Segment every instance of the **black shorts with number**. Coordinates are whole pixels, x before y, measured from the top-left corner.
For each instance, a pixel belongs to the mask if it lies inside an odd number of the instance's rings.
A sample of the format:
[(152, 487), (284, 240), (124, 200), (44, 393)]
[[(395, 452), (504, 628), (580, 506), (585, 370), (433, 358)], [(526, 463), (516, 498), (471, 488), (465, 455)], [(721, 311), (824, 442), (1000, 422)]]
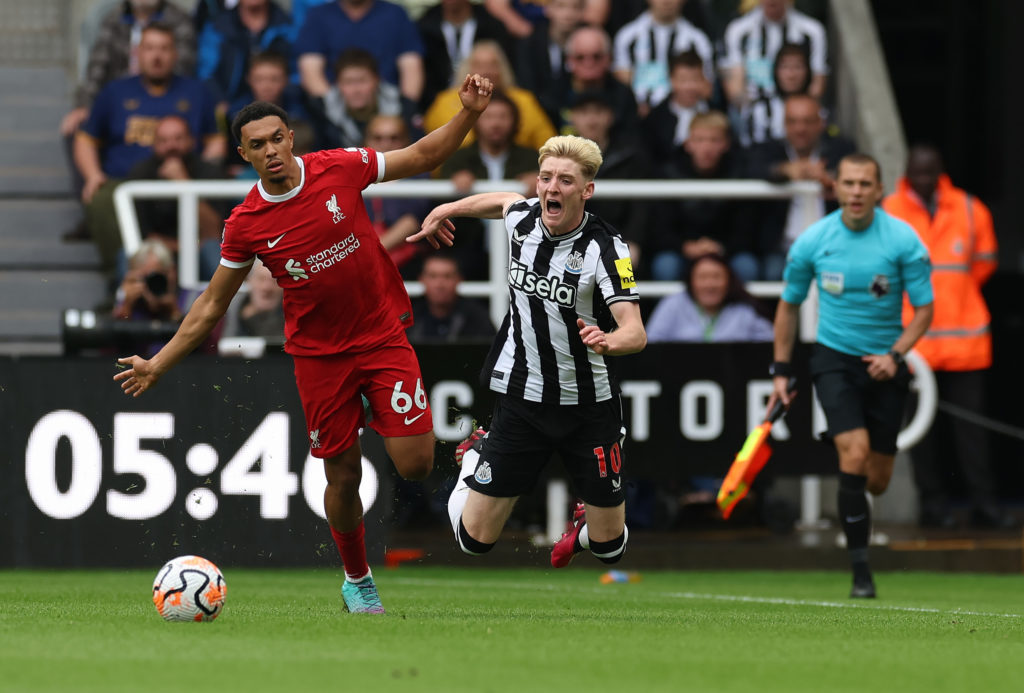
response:
[(466, 479), (469, 487), (485, 495), (495, 497), (516, 497), (530, 492), (554, 451), (559, 453), (576, 493), (585, 503), (600, 507), (616, 507), (624, 501), (621, 472), (622, 464), (622, 444), (625, 433), (620, 402), (618, 396), (592, 405), (545, 405), (499, 394), (496, 401), (491, 426), (486, 438), (477, 445), (481, 455), (474, 474)]
[(900, 365), (894, 378), (884, 381), (877, 381), (871, 378), (862, 357), (843, 353), (820, 344), (814, 344), (810, 361), (810, 369), (818, 397), (828, 422), (828, 435), (833, 438), (838, 434), (859, 428), (866, 428), (869, 436), (870, 449), (883, 454), (895, 454), (896, 442), (902, 424), (911, 376), (905, 363)]

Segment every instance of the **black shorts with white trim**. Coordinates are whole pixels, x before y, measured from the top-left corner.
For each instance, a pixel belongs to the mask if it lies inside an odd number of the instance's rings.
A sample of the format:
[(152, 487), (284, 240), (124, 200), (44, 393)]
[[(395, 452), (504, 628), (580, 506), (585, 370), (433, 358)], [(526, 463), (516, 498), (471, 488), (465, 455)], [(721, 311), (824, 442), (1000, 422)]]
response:
[(622, 471), (624, 430), (621, 405), (618, 397), (589, 405), (551, 405), (531, 402), (499, 393), (496, 400), (492, 422), (486, 438), (479, 443), (480, 458), (474, 474), (466, 479), (469, 487), (487, 496), (507, 498), (528, 494), (536, 484), (553, 453), (559, 454), (577, 496), (588, 504), (600, 507), (616, 507), (624, 501)]

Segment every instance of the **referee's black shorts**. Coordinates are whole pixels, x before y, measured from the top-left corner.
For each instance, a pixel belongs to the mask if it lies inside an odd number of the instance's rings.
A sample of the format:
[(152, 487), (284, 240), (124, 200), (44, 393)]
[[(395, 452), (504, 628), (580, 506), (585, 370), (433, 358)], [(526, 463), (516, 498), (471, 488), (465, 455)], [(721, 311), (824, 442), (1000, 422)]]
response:
[(860, 428), (867, 428), (871, 450), (888, 455), (895, 454), (897, 438), (902, 425), (911, 376), (905, 363), (900, 365), (895, 377), (886, 381), (876, 381), (870, 377), (862, 357), (846, 354), (820, 344), (814, 344), (812, 350), (810, 368), (816, 391), (828, 423), (828, 436), (832, 438), (841, 433)]
[(625, 432), (620, 401), (617, 396), (592, 405), (541, 404), (499, 394), (496, 400), (492, 422), (486, 438), (478, 446), (480, 457), (474, 474), (466, 479), (469, 487), (487, 496), (509, 498), (530, 493), (553, 452), (559, 453), (577, 496), (588, 504), (600, 507), (615, 507), (624, 502), (621, 471), (623, 461), (622, 444)]

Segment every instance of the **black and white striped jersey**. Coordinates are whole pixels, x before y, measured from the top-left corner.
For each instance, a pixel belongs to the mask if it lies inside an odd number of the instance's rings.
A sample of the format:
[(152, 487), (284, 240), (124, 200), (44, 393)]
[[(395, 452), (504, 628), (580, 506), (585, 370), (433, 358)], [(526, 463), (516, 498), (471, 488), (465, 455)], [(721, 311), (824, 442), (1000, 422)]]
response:
[(662, 25), (654, 21), (650, 11), (646, 11), (634, 20), (621, 28), (614, 38), (614, 70), (628, 70), (632, 72), (632, 86), (637, 102), (656, 106), (671, 92), (668, 70), (670, 57), (693, 49), (703, 59), (705, 76), (710, 82), (714, 82), (713, 46), (707, 35), (688, 21), (680, 17), (671, 25)]
[(606, 400), (619, 393), (608, 363), (615, 359), (598, 355), (582, 343), (577, 325), (577, 317), (608, 332), (615, 326), (609, 306), (618, 301), (639, 301), (628, 249), (617, 231), (598, 217), (586, 212), (582, 223), (570, 233), (553, 236), (542, 222), (540, 201), (536, 198), (512, 203), (504, 216), (509, 245), (509, 265), (508, 276), (510, 307), (496, 337), (482, 375), (491, 390), (535, 402), (566, 405), (591, 404)]
[[(741, 146), (746, 147), (772, 140), (784, 140), (786, 136), (785, 129), (785, 98), (776, 94), (769, 96), (762, 96), (746, 104), (740, 111), (737, 132)], [(820, 110), (822, 119), (828, 122), (830, 118), (830, 110), (822, 106)]]
[(741, 146), (747, 147), (774, 139), (785, 139), (784, 117), (785, 105), (783, 98), (777, 95), (758, 97), (742, 107), (739, 117), (738, 137)]
[(745, 69), (749, 97), (753, 99), (763, 95), (770, 95), (775, 92), (774, 71), (774, 60), (783, 43), (791, 43), (804, 46), (807, 51), (811, 72), (816, 75), (828, 74), (827, 55), (827, 37), (823, 25), (815, 19), (792, 8), (788, 9), (783, 22), (772, 22), (765, 19), (762, 8), (758, 7), (728, 23), (724, 37), (724, 52), (718, 65), (723, 71), (740, 65)]

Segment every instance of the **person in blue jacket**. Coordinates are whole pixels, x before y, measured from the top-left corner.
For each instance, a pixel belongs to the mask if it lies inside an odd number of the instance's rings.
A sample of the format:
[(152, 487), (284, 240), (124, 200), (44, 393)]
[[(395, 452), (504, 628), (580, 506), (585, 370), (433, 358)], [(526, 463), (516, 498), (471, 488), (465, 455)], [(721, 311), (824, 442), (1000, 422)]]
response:
[[(865, 490), (877, 495), (885, 491), (890, 479), (911, 376), (903, 358), (928, 328), (934, 311), (928, 252), (911, 226), (878, 208), (883, 192), (879, 163), (865, 154), (850, 154), (840, 161), (835, 188), (840, 208), (804, 230), (789, 249), (784, 276), (785, 287), (779, 303), (774, 326), (774, 361), (769, 369), (775, 385), (769, 408), (780, 398), (787, 407), (793, 399), (787, 384), (792, 373), (790, 363), (799, 320), (799, 308), (814, 281), (819, 293), (818, 331), (810, 362), (811, 376), (828, 424), (827, 434), (837, 449), (839, 460), (838, 512), (846, 539), (853, 575), (851, 597), (870, 598), (877, 594), (868, 562), (870, 510)], [(905, 292), (915, 312), (905, 329), (901, 319)]]
[[(292, 25), (290, 16), (273, 0), (240, 0), (233, 9), (223, 11), (205, 24), (198, 38), (198, 53), (197, 76), (206, 82), (220, 103), (231, 103), (248, 91), (247, 76), (250, 59), (254, 55), (272, 52), (290, 58), (292, 51)], [(294, 66), (289, 64), (289, 72), (294, 74)]]

